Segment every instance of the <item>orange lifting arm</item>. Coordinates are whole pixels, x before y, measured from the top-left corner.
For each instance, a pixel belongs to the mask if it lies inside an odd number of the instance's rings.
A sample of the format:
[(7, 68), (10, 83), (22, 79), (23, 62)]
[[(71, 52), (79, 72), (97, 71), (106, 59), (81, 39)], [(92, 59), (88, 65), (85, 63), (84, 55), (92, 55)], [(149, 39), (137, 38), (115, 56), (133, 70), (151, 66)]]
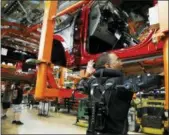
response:
[(37, 76), (35, 92), (35, 99), (39, 99), (40, 100), (45, 98), (46, 97), (57, 97), (62, 93), (61, 90), (56, 89), (52, 88), (52, 89), (47, 88), (47, 78), (48, 68), (50, 68), (51, 53), (52, 47), (53, 37), (53, 33), (55, 24), (54, 19), (57, 16), (59, 16), (77, 10), (77, 8), (80, 8), (83, 4), (91, 2), (91, 0), (86, 0), (80, 1), (65, 9), (58, 14), (56, 15), (57, 11), (58, 3), (58, 1), (50, 0), (52, 1), (45, 1), (45, 10), (44, 14), (43, 23), (40, 41), (40, 45), (39, 49), (38, 60), (42, 62), (38, 65), (37, 74)]

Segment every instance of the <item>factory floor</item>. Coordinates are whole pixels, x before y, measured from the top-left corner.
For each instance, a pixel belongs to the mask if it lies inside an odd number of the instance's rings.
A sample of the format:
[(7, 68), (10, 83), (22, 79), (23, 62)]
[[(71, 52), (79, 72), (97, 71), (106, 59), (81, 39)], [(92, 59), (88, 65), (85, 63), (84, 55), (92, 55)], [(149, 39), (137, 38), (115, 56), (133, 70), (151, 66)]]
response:
[[(7, 114), (8, 117), (4, 120), (1, 121), (1, 133), (4, 134), (85, 134), (86, 130), (86, 128), (81, 127), (74, 125), (76, 120), (76, 117), (72, 115), (66, 115), (68, 114), (50, 112), (50, 116), (48, 117), (46, 117), (38, 116), (38, 110), (36, 109), (32, 109), (24, 108), (21, 115), (21, 121), (25, 124), (20, 126), (19, 126), (11, 124), (12, 118), (12, 111), (10, 108)], [(137, 134), (135, 133), (128, 133), (131, 134)]]

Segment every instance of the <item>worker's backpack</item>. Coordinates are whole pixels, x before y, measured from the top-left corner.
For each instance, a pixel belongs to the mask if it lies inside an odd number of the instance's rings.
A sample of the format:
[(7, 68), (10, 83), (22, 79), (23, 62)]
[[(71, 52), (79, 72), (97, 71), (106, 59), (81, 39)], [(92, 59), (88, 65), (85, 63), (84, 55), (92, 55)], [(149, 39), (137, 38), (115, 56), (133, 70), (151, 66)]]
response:
[[(78, 87), (77, 88), (82, 91), (89, 95), (89, 105), (88, 103), (89, 111), (89, 124), (87, 134), (94, 134), (98, 133), (111, 132), (113, 131), (118, 133), (122, 133), (122, 130), (124, 130), (124, 123), (127, 118), (128, 108), (129, 110), (132, 93), (132, 92), (123, 93), (119, 93), (116, 88), (115, 88), (117, 84), (121, 84), (123, 81), (123, 77), (121, 73), (121, 72), (116, 71), (112, 70), (101, 70), (99, 72), (101, 73), (97, 74), (96, 72), (95, 76), (88, 79), (82, 79), (79, 83)], [(111, 120), (115, 118), (119, 119), (114, 123), (113, 124)], [(119, 129), (114, 126), (117, 126), (120, 125)], [(127, 97), (123, 97), (123, 94), (127, 95), (125, 96)], [(117, 122), (122, 121), (122, 124)], [(116, 104), (119, 103), (119, 106)], [(123, 102), (122, 104), (119, 102)], [(122, 98), (120, 99), (117, 98)], [(122, 109), (123, 111), (120, 110)]]
[(127, 127), (127, 119), (128, 111), (130, 107), (130, 103), (132, 99), (133, 93), (133, 92), (137, 92), (141, 90), (148, 90), (148, 91), (159, 87), (161, 83), (160, 78), (162, 78), (157, 75), (145, 74), (137, 76), (132, 76), (124, 77), (120, 71), (109, 69), (99, 69), (101, 70), (97, 70), (93, 77), (92, 77), (88, 79), (82, 79), (79, 83), (77, 89), (81, 90), (89, 95), (89, 122), (88, 133), (95, 134), (98, 132), (101, 133), (113, 133), (122, 135), (127, 133), (128, 128)]

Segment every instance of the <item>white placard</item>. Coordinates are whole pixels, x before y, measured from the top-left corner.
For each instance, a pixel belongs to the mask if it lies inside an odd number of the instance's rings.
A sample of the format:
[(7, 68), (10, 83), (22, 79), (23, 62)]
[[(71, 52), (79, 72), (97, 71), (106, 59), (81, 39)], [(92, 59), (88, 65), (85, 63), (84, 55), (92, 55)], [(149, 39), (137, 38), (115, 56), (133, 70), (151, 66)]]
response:
[(157, 5), (151, 8), (149, 8), (149, 17), (150, 27), (152, 25), (159, 24), (159, 17), (158, 8), (158, 4), (155, 4)]
[(9, 50), (5, 48), (1, 48), (1, 55), (2, 55), (6, 56), (8, 51)]

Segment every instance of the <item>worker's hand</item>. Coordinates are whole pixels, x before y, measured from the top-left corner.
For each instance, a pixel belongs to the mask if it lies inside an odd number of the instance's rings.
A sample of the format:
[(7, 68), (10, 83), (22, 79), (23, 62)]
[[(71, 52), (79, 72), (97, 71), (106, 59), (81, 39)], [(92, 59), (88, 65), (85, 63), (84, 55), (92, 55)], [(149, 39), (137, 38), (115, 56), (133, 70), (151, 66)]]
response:
[(158, 74), (161, 76), (164, 76), (164, 72), (162, 72)]
[(93, 68), (94, 62), (94, 60), (90, 60), (87, 65), (86, 72), (90, 74), (91, 74), (96, 70)]

